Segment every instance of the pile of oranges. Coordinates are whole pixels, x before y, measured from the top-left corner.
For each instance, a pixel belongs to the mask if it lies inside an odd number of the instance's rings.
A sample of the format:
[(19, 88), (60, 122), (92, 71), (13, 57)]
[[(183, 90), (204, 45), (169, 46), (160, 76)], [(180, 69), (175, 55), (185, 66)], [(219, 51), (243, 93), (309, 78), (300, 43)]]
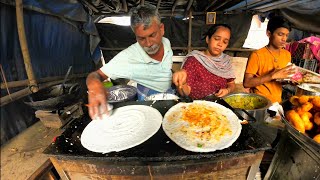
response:
[(320, 97), (318, 96), (311, 96), (303, 95), (299, 97), (297, 96), (292, 96), (290, 99), (291, 104), (294, 105), (292, 109), (286, 112), (286, 118), (295, 128), (296, 129), (302, 133), (308, 136), (320, 144)]

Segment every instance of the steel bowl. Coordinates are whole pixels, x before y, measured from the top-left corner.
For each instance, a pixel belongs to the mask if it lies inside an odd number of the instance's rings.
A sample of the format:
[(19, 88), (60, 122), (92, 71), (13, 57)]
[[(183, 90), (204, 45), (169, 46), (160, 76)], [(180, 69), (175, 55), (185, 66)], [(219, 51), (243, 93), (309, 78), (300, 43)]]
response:
[(155, 94), (148, 96), (143, 100), (147, 101), (162, 100), (178, 100), (179, 98), (179, 97), (173, 94), (167, 93), (158, 93), (156, 94)]
[(246, 110), (249, 114), (253, 116), (257, 121), (263, 121), (267, 112), (267, 109), (273, 104), (270, 100), (263, 96), (257, 94), (251, 93), (232, 93), (222, 98), (227, 102), (227, 103), (231, 105), (234, 109), (246, 119), (250, 119), (250, 118), (247, 114), (240, 110), (242, 109)]
[(299, 96), (303, 95), (320, 96), (320, 84), (313, 84), (303, 83), (299, 85), (298, 85), (296, 90), (295, 95)]
[(131, 86), (127, 85), (118, 85), (107, 88), (108, 94), (109, 92), (108, 98), (108, 102), (111, 103), (116, 103), (120, 102), (131, 101), (135, 100), (137, 94), (137, 90), (136, 87)]

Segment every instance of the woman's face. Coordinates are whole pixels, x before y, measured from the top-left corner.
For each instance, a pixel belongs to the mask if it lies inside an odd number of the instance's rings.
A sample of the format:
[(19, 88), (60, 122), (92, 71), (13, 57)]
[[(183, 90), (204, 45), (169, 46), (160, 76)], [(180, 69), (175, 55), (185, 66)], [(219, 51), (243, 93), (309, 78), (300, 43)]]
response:
[(213, 35), (212, 35), (210, 39), (209, 39), (208, 35), (206, 38), (206, 42), (208, 45), (208, 50), (211, 56), (216, 57), (220, 56), (223, 51), (225, 50), (228, 45), (230, 39), (231, 33), (230, 35), (230, 31), (228, 28), (220, 26)]

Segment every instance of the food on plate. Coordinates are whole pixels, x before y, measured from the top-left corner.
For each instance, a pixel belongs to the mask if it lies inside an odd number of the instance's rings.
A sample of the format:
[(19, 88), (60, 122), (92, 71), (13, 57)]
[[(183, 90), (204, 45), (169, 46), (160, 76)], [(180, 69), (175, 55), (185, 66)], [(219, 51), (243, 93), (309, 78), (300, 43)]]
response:
[(291, 78), (291, 80), (296, 82), (311, 83), (320, 83), (320, 74), (318, 74), (312, 71), (299, 67), (297, 67), (297, 71)]
[(291, 103), (292, 104), (294, 105), (297, 106), (299, 105), (299, 97), (297, 96), (292, 96), (292, 98), (291, 96), (289, 100)]
[(291, 78), (292, 81), (298, 81), (296, 82), (302, 81), (303, 77), (303, 74), (300, 72), (296, 72)]
[(315, 135), (320, 133), (320, 112), (318, 107), (320, 99), (320, 97), (316, 96), (311, 96), (303, 95), (299, 97), (297, 96), (292, 96), (289, 100), (293, 106), (292, 109), (286, 112), (286, 118), (293, 126), (296, 129), (307, 136), (311, 138), (315, 137)]
[(142, 105), (129, 105), (114, 109), (112, 115), (103, 119), (99, 120), (94, 120), (89, 123), (84, 129), (81, 135), (80, 139), (82, 146), (91, 151), (101, 153), (107, 153), (111, 152), (116, 151), (116, 152), (128, 149), (136, 146), (144, 142), (154, 135), (161, 127), (162, 120), (162, 116), (159, 111), (151, 107)]
[(303, 121), (298, 113), (294, 110), (291, 110), (286, 113), (286, 117), (289, 121), (289, 122), (293, 124), (293, 125), (299, 132), (304, 133), (305, 133), (305, 126)]
[(316, 93), (320, 92), (320, 84), (313, 84), (307, 83), (303, 83), (296, 86), (300, 87), (299, 88), (307, 91)]
[[(204, 140), (210, 141), (212, 138), (216, 140), (220, 140), (223, 136), (232, 134), (231, 133), (230, 123), (227, 119), (225, 115), (220, 114), (217, 110), (217, 109), (210, 107), (204, 107), (203, 105), (199, 104), (193, 104), (189, 106), (188, 106), (183, 110), (182, 115), (182, 120), (188, 122), (189, 126), (188, 127), (184, 126), (181, 127), (181, 130), (187, 133), (188, 136), (195, 137), (199, 139)], [(192, 131), (188, 131), (188, 129), (192, 129)]]
[(313, 128), (313, 124), (310, 120), (310, 117), (312, 117), (312, 114), (308, 112), (306, 112), (302, 114), (301, 117), (302, 120), (304, 124), (305, 130), (311, 130)]
[(303, 104), (309, 101), (309, 96), (303, 95), (299, 97), (298, 100), (300, 104)]
[(312, 104), (318, 108), (320, 108), (320, 97), (319, 96), (315, 96), (312, 100), (312, 102), (311, 100)]
[(225, 108), (225, 107), (213, 102), (201, 101), (195, 101), (192, 103), (180, 103), (172, 107), (166, 114), (163, 121), (163, 128), (166, 134), (177, 144), (181, 147), (187, 150), (197, 152), (208, 152), (229, 147), (238, 137), (240, 135), (241, 129), (240, 121), (234, 113), (229, 109)]
[(298, 106), (297, 107), (293, 109), (300, 115), (301, 115), (305, 112), (302, 110), (302, 107)]
[(310, 112), (309, 112), (305, 112), (304, 115), (305, 113), (310, 120), (313, 116)]
[(320, 144), (320, 134), (316, 134), (318, 135), (314, 136), (313, 140), (314, 140), (318, 143)]
[(320, 125), (320, 112), (316, 112), (318, 113), (315, 113), (314, 118), (314, 123), (318, 125), (319, 127)]
[(302, 82), (311, 83), (320, 83), (320, 75), (316, 73), (310, 72), (312, 71), (307, 71), (304, 75), (302, 81)]
[(313, 104), (309, 102), (307, 102), (301, 105), (301, 107), (302, 111), (306, 112), (310, 111), (313, 107)]

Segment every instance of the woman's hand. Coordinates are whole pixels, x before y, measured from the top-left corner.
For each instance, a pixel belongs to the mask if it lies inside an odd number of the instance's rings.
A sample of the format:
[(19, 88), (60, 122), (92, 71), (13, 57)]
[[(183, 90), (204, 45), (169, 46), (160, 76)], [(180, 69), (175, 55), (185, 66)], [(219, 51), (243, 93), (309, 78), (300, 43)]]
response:
[(227, 88), (223, 88), (225, 89), (220, 89), (216, 94), (215, 92), (215, 96), (220, 97), (222, 97), (228, 94), (229, 94), (229, 89)]
[(223, 88), (218, 91), (215, 95), (218, 97), (222, 97), (234, 91), (235, 87), (235, 81), (233, 80), (227, 83), (227, 88)]

